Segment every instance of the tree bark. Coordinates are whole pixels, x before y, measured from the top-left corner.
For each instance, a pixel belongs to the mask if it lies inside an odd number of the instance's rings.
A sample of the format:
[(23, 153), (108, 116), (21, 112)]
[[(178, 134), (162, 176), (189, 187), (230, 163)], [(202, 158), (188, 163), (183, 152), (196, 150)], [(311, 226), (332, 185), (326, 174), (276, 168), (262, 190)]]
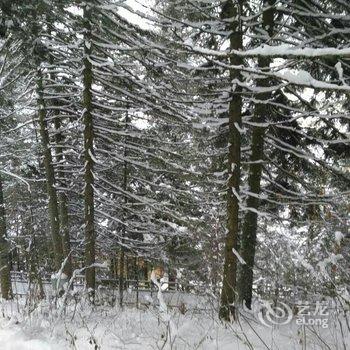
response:
[[(250, 162), (248, 180), (249, 192), (255, 195), (248, 195), (247, 202), (247, 207), (253, 209), (247, 211), (244, 218), (241, 241), (241, 255), (246, 264), (242, 265), (238, 283), (239, 301), (244, 303), (251, 310), (252, 299), (253, 277), (253, 272), (256, 248), (258, 220), (257, 210), (259, 209), (260, 201), (258, 197), (261, 191), (261, 181), (263, 165), (264, 142), (265, 128), (264, 124), (269, 113), (269, 106), (265, 103), (271, 96), (271, 92), (259, 94), (256, 99), (262, 101), (262, 103), (256, 102), (255, 111), (253, 120), (255, 124), (252, 131), (252, 141)], [(268, 32), (270, 39), (273, 35), (274, 27), (274, 8), (275, 0), (264, 0), (264, 6), (269, 8), (263, 12), (263, 29)], [(271, 62), (270, 58), (264, 57), (258, 57), (258, 64), (260, 69), (265, 70), (269, 68)], [(265, 78), (261, 78), (257, 80), (257, 87), (269, 87), (269, 79)]]
[(84, 66), (83, 73), (83, 82), (84, 86), (83, 97), (83, 105), (84, 111), (83, 115), (84, 129), (84, 148), (85, 170), (85, 188), (84, 192), (85, 206), (84, 212), (85, 222), (85, 246), (86, 286), (89, 291), (91, 297), (94, 297), (95, 285), (95, 268), (93, 265), (95, 262), (95, 238), (94, 215), (94, 179), (93, 175), (94, 165), (93, 157), (94, 149), (94, 133), (92, 109), (92, 86), (93, 78), (92, 65), (89, 59), (91, 52), (91, 47), (92, 43), (91, 36), (91, 13), (92, 15), (91, 0), (85, 4), (83, 17), (84, 23), (84, 58), (83, 62)]
[[(30, 291), (32, 296), (40, 299), (44, 299), (45, 295), (41, 275), (39, 271), (38, 256), (38, 251), (36, 242), (37, 242), (36, 236), (34, 228), (33, 215), (32, 209), (30, 208), (30, 221), (28, 226), (30, 234), (30, 239), (28, 247), (25, 251), (26, 259), (28, 264), (27, 268), (28, 274), (28, 281), (29, 283), (28, 288)], [(38, 287), (37, 294), (35, 294), (35, 287)], [(31, 204), (32, 206), (32, 199), (30, 199)], [(34, 292), (34, 295), (31, 293)]]
[(61, 267), (63, 255), (62, 242), (60, 234), (59, 211), (59, 207), (56, 187), (55, 186), (55, 176), (50, 145), (50, 141), (46, 117), (45, 102), (43, 96), (43, 83), (42, 72), (39, 64), (38, 63), (37, 90), (38, 102), (39, 109), (38, 113), (41, 142), (44, 155), (44, 162), (46, 177), (46, 183), (49, 200), (49, 217), (54, 250), (55, 267), (58, 271)]
[[(240, 130), (242, 122), (242, 106), (241, 87), (233, 82), (240, 79), (241, 75), (239, 70), (232, 70), (230, 72), (230, 80), (233, 85), (232, 97), (229, 106), (229, 137), (228, 168), (227, 201), (227, 232), (225, 241), (224, 262), (223, 283), (221, 295), (221, 302), (219, 314), (220, 318), (227, 321), (235, 317), (236, 282), (237, 266), (237, 258), (233, 251), (238, 249), (239, 225), (239, 198), (241, 166), (241, 139)], [(232, 0), (228, 0), (223, 7), (222, 15), (224, 19), (230, 19), (229, 28), (231, 32), (230, 39), (230, 50), (238, 50), (242, 48), (242, 34), (240, 26), (240, 17), (244, 0), (239, 0), (237, 3)], [(235, 55), (230, 56), (230, 65), (238, 65), (242, 64), (242, 59)]]
[(11, 282), (11, 279), (9, 263), (10, 252), (9, 245), (7, 238), (6, 225), (6, 218), (5, 207), (1, 174), (0, 175), (0, 277), (1, 291), (1, 295), (3, 299), (8, 300), (13, 298)]

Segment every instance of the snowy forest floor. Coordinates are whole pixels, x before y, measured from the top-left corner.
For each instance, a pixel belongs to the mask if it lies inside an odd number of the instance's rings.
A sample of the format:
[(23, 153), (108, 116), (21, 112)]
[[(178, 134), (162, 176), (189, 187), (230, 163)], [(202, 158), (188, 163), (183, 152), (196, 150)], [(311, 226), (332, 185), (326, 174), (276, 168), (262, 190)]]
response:
[(334, 319), (329, 321), (329, 328), (297, 326), (293, 319), (288, 325), (269, 328), (261, 324), (253, 314), (240, 315), (238, 323), (224, 324), (218, 320), (215, 303), (208, 300), (207, 308), (203, 309), (203, 298), (199, 301), (200, 305), (196, 305), (197, 296), (187, 295), (184, 299), (177, 298), (177, 300), (185, 300), (187, 304), (180, 302), (178, 307), (170, 308), (165, 312), (159, 312), (159, 307), (156, 302), (147, 306), (143, 305), (139, 308), (128, 306), (121, 309), (117, 306), (104, 305), (92, 306), (82, 299), (69, 302), (67, 307), (62, 308), (62, 300), (54, 301), (42, 301), (34, 306), (28, 303), (28, 299), (22, 298), (10, 302), (0, 301), (0, 349), (5, 350), (52, 350), (75, 349), (84, 350), (137, 349), (206, 349), (210, 350), (271, 349), (278, 350), (300, 349), (310, 350), (323, 349), (346, 350), (350, 343), (350, 336), (344, 320)]

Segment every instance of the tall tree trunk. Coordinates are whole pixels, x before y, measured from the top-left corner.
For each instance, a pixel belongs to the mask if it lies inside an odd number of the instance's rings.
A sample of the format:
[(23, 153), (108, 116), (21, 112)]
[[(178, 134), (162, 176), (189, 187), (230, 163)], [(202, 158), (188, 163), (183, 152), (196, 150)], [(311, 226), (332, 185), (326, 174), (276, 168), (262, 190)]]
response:
[[(71, 249), (70, 244), (69, 224), (68, 211), (68, 201), (67, 196), (65, 192), (61, 190), (58, 195), (59, 199), (60, 226), (61, 232), (63, 250), (64, 258), (68, 258), (63, 270), (66, 275), (70, 278), (72, 274), (72, 261), (70, 249)], [(64, 137), (61, 130), (61, 123), (59, 115), (56, 115), (54, 122), (56, 134), (55, 137), (57, 146), (56, 147), (56, 155), (57, 163), (62, 164), (64, 161), (63, 153), (63, 149), (62, 145), (64, 141)], [(58, 170), (58, 178), (63, 179), (65, 174)]]
[(125, 253), (124, 248), (121, 244), (120, 249), (120, 258), (119, 263), (120, 261), (119, 268), (119, 304), (122, 309), (123, 305), (123, 300), (124, 294), (123, 296), (124, 290), (125, 280), (124, 276), (125, 268)]
[(93, 78), (92, 65), (89, 59), (91, 52), (92, 39), (91, 38), (91, 13), (92, 15), (91, 1), (88, 1), (84, 8), (84, 27), (85, 31), (84, 36), (84, 57), (83, 82), (84, 86), (83, 99), (83, 105), (84, 111), (83, 115), (84, 129), (84, 148), (85, 170), (85, 188), (84, 192), (85, 206), (85, 246), (86, 286), (92, 298), (94, 296), (95, 284), (95, 268), (93, 265), (95, 262), (95, 238), (94, 215), (94, 188), (93, 190), (94, 180), (93, 174), (94, 166), (93, 156), (94, 150), (94, 134), (92, 108), (92, 84)]
[[(256, 247), (258, 211), (260, 201), (258, 197), (261, 191), (261, 181), (263, 162), (265, 126), (266, 118), (269, 113), (269, 108), (266, 102), (271, 96), (270, 92), (261, 93), (257, 96), (254, 116), (253, 120), (255, 124), (252, 131), (252, 141), (248, 180), (249, 192), (254, 195), (248, 195), (247, 202), (247, 207), (251, 209), (246, 212), (242, 229), (241, 246), (241, 255), (246, 264), (242, 265), (241, 271), (238, 284), (239, 298), (240, 302), (244, 302), (247, 307), (251, 309), (252, 300), (253, 272)], [(275, 0), (264, 0), (264, 6), (269, 8), (263, 12), (263, 29), (268, 32), (270, 39), (273, 35), (274, 27), (274, 8)], [(268, 57), (259, 57), (258, 62), (260, 70), (265, 70), (269, 68), (271, 61)], [(270, 79), (262, 77), (257, 80), (257, 87), (268, 87)], [(263, 101), (260, 104), (258, 100)]]
[(1, 294), (2, 298), (6, 300), (12, 299), (13, 295), (12, 294), (11, 278), (10, 273), (9, 261), (10, 253), (9, 248), (9, 244), (7, 240), (6, 225), (6, 218), (5, 207), (1, 174), (0, 175), (0, 274)]
[[(124, 225), (122, 229), (122, 236), (120, 248), (121, 249), (120, 260), (120, 264), (122, 272), (119, 277), (119, 301), (121, 308), (123, 305), (123, 292), (125, 285), (124, 277), (125, 263), (125, 257), (124, 238), (127, 234), (126, 229), (126, 225), (125, 225), (127, 218), (127, 212), (125, 207), (123, 213), (123, 217)], [(124, 197), (124, 205), (126, 206), (128, 202), (128, 198), (126, 194), (128, 190), (128, 177), (129, 173), (127, 160), (128, 152), (127, 147), (128, 139), (127, 134), (129, 122), (129, 116), (127, 110), (125, 120), (125, 135), (126, 133), (124, 144), (124, 157), (123, 180), (123, 189), (125, 194)], [(126, 277), (127, 279), (127, 274)]]
[(50, 141), (46, 117), (45, 102), (43, 96), (43, 82), (42, 71), (40, 67), (40, 63), (38, 63), (37, 86), (37, 91), (39, 111), (38, 113), (41, 142), (44, 155), (44, 162), (46, 177), (47, 191), (49, 199), (49, 215), (52, 239), (53, 241), (55, 265), (56, 270), (60, 270), (63, 256), (62, 242), (60, 234), (59, 211), (59, 207), (56, 187), (55, 186), (55, 176), (50, 145)]
[[(241, 88), (236, 83), (233, 87), (232, 98), (229, 107), (229, 134), (228, 173), (229, 178), (227, 187), (227, 233), (225, 242), (224, 261), (223, 284), (221, 295), (221, 302), (219, 314), (220, 318), (227, 321), (235, 317), (235, 311), (234, 304), (236, 297), (236, 285), (237, 259), (234, 251), (238, 250), (239, 224), (239, 199), (241, 164), (241, 137), (240, 132), (242, 121), (242, 105)], [(237, 3), (232, 0), (228, 0), (223, 7), (222, 15), (224, 19), (230, 19), (229, 28), (232, 32), (230, 36), (230, 50), (240, 50), (242, 47), (242, 34), (240, 26), (240, 17), (244, 0), (239, 0)], [(230, 81), (240, 80), (241, 75), (238, 70), (230, 69)], [(242, 64), (242, 59), (236, 55), (232, 55), (230, 59), (231, 65), (238, 65)]]
[[(70, 249), (69, 221), (68, 212), (68, 200), (65, 189), (58, 191), (59, 209), (60, 229), (60, 233), (62, 241), (63, 259), (67, 259), (67, 260), (64, 266), (63, 272), (70, 278), (72, 274), (72, 261)], [(58, 108), (53, 110), (54, 116), (56, 150), (56, 161), (58, 165), (59, 170), (61, 165), (64, 163), (63, 146), (65, 139), (61, 129), (62, 125), (60, 117), (60, 109)], [(48, 34), (50, 37), (53, 35), (52, 30), (54, 27), (54, 19), (52, 15), (48, 13), (47, 17), (48, 25)], [(62, 181), (65, 177), (64, 173), (60, 170), (57, 171), (57, 176), (60, 181), (60, 187), (65, 187)], [(52, 82), (57, 81), (57, 75), (53, 72), (49, 74)], [(55, 64), (53, 55), (49, 55), (49, 61), (52, 66)], [(54, 100), (53, 103), (56, 107), (60, 106), (59, 100)], [(58, 93), (64, 89), (58, 88)]]

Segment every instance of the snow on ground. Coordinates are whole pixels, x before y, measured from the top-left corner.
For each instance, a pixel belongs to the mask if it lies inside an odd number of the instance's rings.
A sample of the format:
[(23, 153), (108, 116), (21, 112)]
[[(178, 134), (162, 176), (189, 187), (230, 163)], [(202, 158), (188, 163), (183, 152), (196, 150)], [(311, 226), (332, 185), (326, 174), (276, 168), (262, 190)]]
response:
[[(11, 302), (0, 301), (0, 350), (63, 350), (67, 349), (88, 350), (97, 350), (128, 349), (132, 350), (169, 349), (239, 350), (248, 349), (257, 350), (264, 349), (287, 350), (291, 349), (310, 350), (326, 349), (331, 350), (345, 350), (350, 341), (349, 334), (343, 326), (344, 337), (337, 327), (337, 320), (330, 320), (330, 329), (318, 327), (310, 328), (297, 326), (295, 322), (282, 326), (271, 328), (262, 325), (255, 316), (247, 313), (237, 323), (224, 325), (217, 319), (216, 302), (207, 300), (207, 308), (203, 309), (203, 298), (197, 306), (197, 296), (184, 294), (177, 299), (178, 307), (168, 307), (166, 312), (160, 312), (155, 296), (149, 297), (149, 305), (141, 304), (138, 309), (134, 306), (125, 306), (122, 311), (118, 306), (111, 306), (107, 303), (97, 306), (91, 306), (83, 299), (70, 299), (68, 308), (63, 308), (59, 299), (55, 304), (54, 300), (41, 302), (34, 308), (25, 303), (26, 299), (22, 298)], [(169, 298), (169, 294), (164, 294), (165, 303), (174, 302), (174, 297)]]
[(3, 325), (0, 322), (0, 335), (1, 349), (6, 350), (56, 350), (66, 349), (65, 344), (57, 345), (56, 339), (47, 339), (37, 336), (33, 334), (27, 334), (19, 327), (10, 327), (7, 325)]

